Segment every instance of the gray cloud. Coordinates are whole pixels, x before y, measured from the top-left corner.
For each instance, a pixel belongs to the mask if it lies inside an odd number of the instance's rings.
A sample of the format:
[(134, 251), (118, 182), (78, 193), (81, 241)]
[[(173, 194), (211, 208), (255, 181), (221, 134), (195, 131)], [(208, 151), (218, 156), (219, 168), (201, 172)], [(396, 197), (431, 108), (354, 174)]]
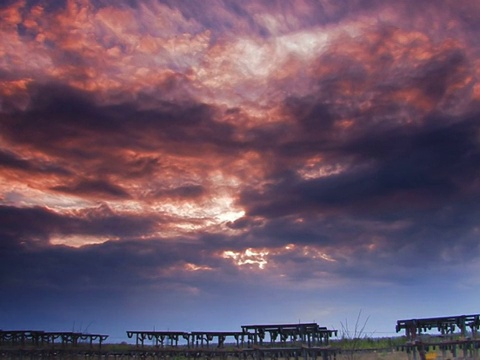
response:
[[(478, 287), (474, 275), (479, 254), (478, 233), (480, 161), (478, 59), (478, 4), (474, 2), (385, 1), (350, 1), (257, 2), (212, 1), (201, 5), (187, 1), (118, 2), (106, 1), (83, 8), (84, 3), (7, 2), (0, 6), (5, 21), (0, 28), (0, 52), (7, 54), (0, 63), (0, 289), (9, 295), (0, 300), (0, 320), (13, 325), (16, 317), (28, 323), (19, 306), (31, 309), (33, 296), (49, 313), (57, 309), (56, 324), (83, 311), (107, 320), (114, 312), (125, 314), (130, 324), (150, 326), (151, 313), (173, 320), (232, 305), (233, 321), (258, 310), (257, 316), (268, 320), (271, 295), (294, 305), (288, 311), (308, 317), (327, 302), (332, 309), (351, 295), (359, 283), (367, 292), (358, 291), (367, 300), (382, 287), (414, 290), (439, 278), (457, 291)], [(48, 322), (39, 310), (28, 310), (39, 325)], [(88, 301), (97, 298), (108, 316)], [(135, 322), (134, 312), (145, 312), (140, 323)]]

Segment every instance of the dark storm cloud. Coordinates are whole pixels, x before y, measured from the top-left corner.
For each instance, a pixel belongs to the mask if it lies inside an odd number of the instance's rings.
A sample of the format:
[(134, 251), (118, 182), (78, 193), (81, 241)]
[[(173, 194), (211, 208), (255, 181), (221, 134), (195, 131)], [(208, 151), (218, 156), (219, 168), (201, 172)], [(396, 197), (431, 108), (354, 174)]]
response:
[(1, 217), (0, 217), (2, 241), (1, 245), (7, 249), (12, 246), (16, 247), (23, 243), (39, 243), (44, 246), (48, 241), (48, 235), (57, 228), (57, 223), (62, 221), (54, 213), (40, 208), (26, 209), (21, 209), (14, 207), (1, 206), (0, 209)]
[[(88, 159), (100, 155), (95, 152), (109, 147), (113, 150), (121, 148), (144, 149), (154, 149), (158, 148), (172, 152), (188, 153), (203, 145), (221, 148), (225, 144), (227, 144), (232, 133), (232, 127), (215, 121), (214, 109), (206, 105), (192, 102), (179, 104), (166, 102), (160, 104), (160, 109), (150, 110), (142, 110), (137, 103), (123, 103), (119, 105), (100, 105), (87, 93), (61, 85), (47, 85), (31, 89), (32, 97), (29, 108), (25, 111), (18, 111), (14, 114), (4, 115), (1, 126), (4, 132), (13, 141), (24, 144), (29, 144), (56, 154)], [(170, 147), (176, 143), (183, 143), (182, 148)]]
[[(13, 252), (9, 253), (9, 258), (1, 262), (6, 266), (2, 269), (3, 279), (2, 283), (11, 284), (13, 288), (36, 288), (49, 287), (53, 289), (74, 290), (81, 292), (90, 289), (97, 289), (102, 288), (109, 291), (116, 291), (122, 286), (135, 286), (138, 282), (140, 269), (153, 267), (152, 262), (154, 260), (164, 263), (168, 261), (168, 256), (154, 258), (150, 255), (142, 256), (142, 251), (145, 255), (150, 252), (149, 246), (136, 244), (131, 242), (120, 245), (106, 244), (99, 247), (76, 249), (58, 246), (31, 251)], [(9, 273), (8, 268), (16, 270)]]
[(9, 151), (0, 151), (0, 167), (7, 168), (15, 170), (20, 170), (27, 173), (42, 173), (46, 174), (69, 175), (68, 171), (58, 166), (44, 162), (40, 161), (33, 161), (29, 159), (25, 159), (20, 157), (16, 154)]
[(129, 197), (128, 193), (120, 187), (103, 180), (81, 180), (71, 186), (57, 186), (52, 188), (52, 190), (73, 194), (80, 195), (92, 196), (107, 197), (123, 199), (128, 199)]
[[(247, 218), (236, 222), (239, 228), (248, 227), (253, 244), (269, 247), (293, 243), (299, 245), (316, 245), (330, 250), (337, 262), (333, 264), (310, 263), (309, 258), (288, 256), (295, 265), (298, 278), (304, 278), (310, 269), (320, 268), (344, 278), (361, 277), (402, 282), (411, 281), (412, 272), (400, 270), (406, 266), (412, 269), (418, 268), (425, 272), (435, 271), (439, 261), (446, 266), (459, 266), (466, 261), (474, 261), (480, 250), (476, 238), (480, 191), (478, 184), (480, 173), (479, 113), (454, 119), (432, 114), (423, 124), (361, 133), (349, 141), (336, 142), (331, 139), (328, 144), (312, 149), (302, 145), (289, 155), (298, 160), (315, 152), (328, 157), (329, 161), (343, 162), (350, 165), (344, 172), (315, 179), (304, 179), (290, 169), (276, 170), (269, 179), (269, 184), (261, 192), (245, 191), (241, 200), (251, 218), (261, 217), (264, 221), (255, 225)], [(328, 117), (324, 110), (311, 113)], [(304, 119), (298, 120), (304, 128)], [(283, 164), (290, 164), (287, 157)], [(379, 273), (378, 268), (386, 269)]]
[[(473, 65), (467, 51), (457, 44), (448, 42), (434, 44), (398, 29), (383, 25), (372, 30), (371, 38), (345, 39), (351, 47), (332, 47), (317, 59), (319, 72), (314, 74), (320, 91), (304, 97), (287, 97), (284, 101), (284, 114), (293, 120), (280, 131), (276, 126), (262, 125), (250, 132), (255, 146), (268, 156), (269, 170), (265, 187), (244, 189), (239, 201), (248, 215), (230, 225), (234, 228), (248, 229), (252, 240), (245, 243), (274, 247), (292, 243), (307, 246), (317, 244), (338, 261), (322, 268), (343, 278), (360, 276), (371, 279), (379, 277), (401, 282), (410, 281), (411, 272), (400, 270), (405, 266), (433, 272), (439, 262), (460, 267), (464, 260), (471, 261), (478, 256), (479, 249), (475, 242), (476, 230), (475, 219), (480, 209), (474, 200), (480, 197), (478, 184), (480, 157), (478, 104), (473, 103), (465, 110), (473, 89), (471, 79)], [(295, 257), (295, 268), (302, 279), (311, 267), (309, 257)], [(408, 39), (408, 47), (399, 46), (398, 39)], [(372, 62), (379, 64), (373, 71), (366, 66)], [(416, 50), (423, 56), (409, 59)], [(379, 273), (378, 267), (392, 270)], [(331, 71), (321, 72), (326, 65)], [(459, 115), (458, 110), (463, 108), (464, 113)], [(453, 241), (456, 251), (451, 251)]]
[[(336, 143), (331, 138), (329, 144), (321, 143), (312, 148), (300, 143), (293, 153), (297, 160), (301, 159), (302, 151), (307, 157), (313, 153), (327, 154), (329, 160), (349, 163), (355, 158), (355, 166), (341, 173), (316, 179), (303, 179), (286, 168), (283, 173), (277, 170), (278, 177), (271, 177), (271, 184), (262, 195), (254, 192), (244, 194), (244, 205), (252, 204), (251, 213), (255, 215), (280, 213), (287, 214), (312, 210), (327, 211), (332, 208), (341, 208), (345, 211), (357, 210), (363, 212), (363, 204), (369, 203), (375, 208), (377, 203), (379, 212), (384, 212), (383, 204), (388, 207), (388, 201), (394, 201), (403, 206), (437, 206), (459, 198), (465, 198), (478, 193), (477, 180), (479, 175), (480, 153), (478, 138), (478, 113), (450, 124), (450, 119), (432, 115), (422, 126), (415, 125), (381, 131), (377, 130), (357, 136), (353, 140)], [(401, 202), (404, 197), (407, 203)]]
[(370, 292), (372, 284), (404, 285), (425, 283), (441, 275), (447, 286), (455, 287), (468, 269), (475, 268), (479, 255), (478, 234), (480, 162), (478, 60), (478, 4), (473, 1), (342, 1), (215, 1), (200, 3), (188, 1), (69, 1), (47, 4), (43, 1), (9, 2), (1, 6), (0, 75), (0, 285), (6, 310), (16, 309), (15, 298), (31, 309), (31, 294), (41, 294), (41, 304), (62, 310), (102, 298), (120, 312), (189, 313), (224, 307), (235, 295), (240, 301), (264, 294), (292, 293), (296, 298), (315, 293), (314, 308), (330, 289), (339, 289), (348, 298), (349, 285), (361, 284)]
[[(418, 281), (418, 271), (426, 281), (441, 274), (448, 277), (466, 264), (474, 262), (480, 253), (477, 221), (480, 211), (477, 205), (476, 197), (446, 204), (435, 208), (400, 208), (394, 201), (373, 212), (367, 203), (362, 214), (359, 210), (354, 214), (340, 212), (330, 215), (315, 209), (298, 214), (292, 214), (263, 221), (263, 225), (249, 228), (248, 236), (240, 237), (230, 248), (240, 250), (244, 247), (272, 249), (267, 267), (272, 267), (283, 273), (289, 274), (286, 281), (291, 281), (293, 286), (298, 285), (305, 281), (333, 277), (338, 281), (348, 281), (359, 279), (366, 283), (380, 281), (386, 284), (407, 284)], [(315, 249), (321, 249), (324, 255), (319, 254)], [(281, 250), (291, 246), (293, 250)]]
[[(92, 157), (88, 155), (92, 150), (88, 143), (94, 137), (105, 135), (109, 131), (114, 132), (117, 127), (116, 122), (106, 118), (95, 106), (92, 99), (85, 93), (63, 86), (48, 85), (35, 88), (31, 90), (32, 98), (30, 107), (26, 112), (17, 110), (16, 113), (3, 115), (1, 125), (4, 134), (14, 142), (31, 146), (56, 155), (74, 156), (80, 159)], [(84, 144), (73, 144), (77, 147), (73, 149), (68, 144), (76, 140), (83, 140)], [(108, 141), (107, 137), (102, 140)]]
[[(363, 208), (365, 203), (382, 211), (383, 203), (390, 201), (425, 202), (437, 205), (453, 196), (465, 196), (463, 188), (471, 188), (478, 174), (477, 113), (461, 117), (441, 113), (459, 107), (471, 91), (468, 81), (472, 69), (464, 51), (456, 47), (442, 45), (432, 49), (433, 53), (411, 68), (407, 74), (396, 73), (396, 59), (387, 60), (379, 70), (368, 76), (363, 69), (368, 57), (378, 58), (378, 50), (372, 53), (359, 52), (359, 58), (347, 57), (334, 49), (319, 60), (319, 64), (329, 63), (340, 71), (326, 74), (318, 79), (321, 93), (302, 98), (286, 98), (284, 111), (298, 126), (289, 125), (281, 136), (266, 127), (253, 133), (260, 147), (267, 146), (274, 155), (271, 162), (276, 164), (270, 179), (270, 184), (262, 195), (248, 190), (244, 192), (242, 204), (249, 208), (252, 215), (282, 215), (312, 211), (350, 211)], [(313, 179), (302, 178), (296, 172), (313, 156), (322, 157), (322, 166), (345, 167), (340, 173)], [(378, 33), (382, 42), (387, 44), (399, 35), (395, 29)], [(424, 101), (420, 104), (409, 104), (401, 94), (411, 93)], [(352, 88), (357, 82), (364, 91), (345, 97), (345, 87)], [(371, 44), (353, 42), (361, 50), (368, 49)], [(431, 111), (422, 110), (426, 105)], [(370, 105), (364, 109), (366, 100)], [(407, 61), (402, 66), (411, 66)], [(404, 116), (411, 119), (406, 123)]]
[(0, 226), (2, 237), (8, 244), (16, 246), (27, 245), (34, 245), (47, 246), (51, 237), (55, 235), (85, 235), (108, 236), (114, 237), (119, 236), (126, 237), (145, 234), (154, 227), (158, 220), (152, 217), (136, 217), (119, 215), (110, 210), (107, 205), (96, 207), (64, 215), (45, 208), (38, 207), (32, 208), (19, 208), (11, 206), (0, 206)]
[[(68, 298), (72, 294), (83, 296), (90, 293), (96, 296), (104, 292), (117, 296), (119, 300), (127, 298), (132, 294), (138, 294), (151, 291), (155, 294), (164, 292), (187, 295), (190, 288), (211, 288), (214, 292), (216, 285), (230, 281), (222, 278), (236, 274), (227, 270), (233, 266), (228, 266), (219, 273), (220, 265), (218, 259), (212, 259), (209, 249), (213, 248), (205, 244), (192, 242), (191, 239), (179, 238), (143, 240), (133, 237), (129, 240), (109, 241), (104, 243), (74, 248), (66, 246), (49, 246), (35, 247), (21, 246), (5, 248), (1, 254), (0, 271), (0, 288), (7, 289), (12, 293), (27, 291), (41, 291), (46, 288), (52, 291), (49, 297), (56, 296), (58, 291)], [(120, 229), (117, 224), (111, 224), (119, 231), (123, 231), (123, 235), (128, 235), (124, 228)], [(95, 226), (95, 220), (90, 222), (86, 221), (83, 226)], [(195, 272), (197, 267), (206, 267), (206, 270)], [(104, 225), (100, 225), (101, 229), (96, 229), (97, 235), (102, 232)], [(37, 230), (45, 228), (38, 224)], [(46, 221), (53, 222), (49, 217)], [(193, 269), (188, 264), (194, 264)], [(212, 278), (211, 273), (217, 274)]]
[(0, 127), (5, 138), (13, 144), (35, 152), (40, 151), (52, 158), (47, 165), (31, 165), (35, 162), (42, 164), (43, 160), (22, 160), (9, 153), (4, 153), (3, 159), (4, 165), (19, 170), (40, 171), (53, 173), (59, 176), (56, 181), (58, 185), (48, 186), (51, 190), (73, 195), (101, 199), (127, 199), (138, 196), (147, 196), (152, 200), (161, 196), (183, 199), (200, 197), (206, 194), (202, 185), (186, 184), (167, 189), (155, 188), (154, 184), (147, 183), (144, 191), (133, 195), (125, 185), (125, 181), (148, 180), (152, 177), (183, 176), (181, 168), (177, 169), (168, 156), (205, 160), (219, 154), (230, 156), (230, 152), (242, 148), (242, 144), (232, 139), (234, 127), (217, 122), (215, 110), (207, 105), (192, 103), (183, 104), (165, 103), (155, 110), (141, 110), (134, 102), (117, 105), (99, 105), (89, 94), (63, 86), (49, 85), (32, 89), (32, 98), (28, 110), (3, 115), (0, 121)]
[(10, 152), (6, 151), (1, 151), (0, 154), (0, 162), (1, 166), (6, 167), (17, 169), (26, 170), (30, 170), (33, 168), (32, 164), (28, 161), (20, 158), (14, 154)]

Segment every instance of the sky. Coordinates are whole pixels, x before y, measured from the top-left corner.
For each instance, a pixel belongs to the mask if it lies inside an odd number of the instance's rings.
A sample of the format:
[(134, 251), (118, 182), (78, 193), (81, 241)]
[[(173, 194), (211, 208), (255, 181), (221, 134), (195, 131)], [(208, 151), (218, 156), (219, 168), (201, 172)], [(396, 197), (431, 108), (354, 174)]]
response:
[(275, 1), (97, 0), (3, 0), (0, 9), (0, 328), (101, 333), (110, 335), (109, 341), (123, 341), (128, 330), (239, 331), (242, 325), (311, 322), (333, 329), (352, 328), (359, 314), (367, 335), (394, 336), (396, 320), (479, 313), (480, 277), (480, 3), (475, 0), (319, 0)]

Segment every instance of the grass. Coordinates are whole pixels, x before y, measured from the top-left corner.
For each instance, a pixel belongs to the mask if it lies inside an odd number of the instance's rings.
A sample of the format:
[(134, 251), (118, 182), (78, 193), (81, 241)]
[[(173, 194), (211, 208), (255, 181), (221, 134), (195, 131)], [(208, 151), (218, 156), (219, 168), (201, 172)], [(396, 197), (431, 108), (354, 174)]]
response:
[(400, 346), (404, 345), (406, 343), (406, 339), (403, 335), (398, 337), (387, 337), (377, 338), (367, 337), (355, 339), (344, 338), (337, 340), (332, 340), (331, 343), (333, 347), (337, 347), (343, 350), (393, 350)]

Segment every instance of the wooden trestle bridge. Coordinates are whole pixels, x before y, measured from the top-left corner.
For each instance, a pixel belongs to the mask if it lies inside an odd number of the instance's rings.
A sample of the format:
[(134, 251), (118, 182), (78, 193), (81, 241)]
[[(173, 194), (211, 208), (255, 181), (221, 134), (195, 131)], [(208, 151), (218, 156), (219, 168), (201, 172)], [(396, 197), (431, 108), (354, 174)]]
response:
[(64, 333), (51, 333), (39, 331), (0, 331), (0, 359), (160, 359), (165, 360), (178, 358), (193, 359), (224, 359), (235, 358), (239, 360), (286, 359), (316, 360), (318, 358), (325, 360), (333, 359), (337, 351), (330, 346), (330, 338), (338, 335), (336, 330), (330, 330), (315, 323), (302, 323), (298, 324), (264, 325), (244, 325), (241, 332), (187, 332), (165, 331), (127, 331), (128, 338), (135, 339), (135, 344), (118, 350), (118, 346), (104, 345), (108, 335), (94, 335), (68, 332)]
[[(111, 344), (105, 343), (109, 335), (69, 332), (49, 332), (28, 330), (24, 331), (15, 330), (11, 331), (0, 330), (0, 359), (73, 359), (125, 360), (136, 359), (175, 360), (179, 359), (190, 360), (203, 359), (234, 360), (333, 360), (340, 351), (331, 338), (338, 336), (337, 330), (331, 330), (314, 323), (301, 323), (297, 324), (263, 325), (244, 325), (239, 332), (190, 332), (168, 331), (126, 331), (127, 337), (135, 341), (135, 345)], [(396, 329), (397, 333), (405, 329), (406, 343), (398, 348), (408, 354), (408, 359), (419, 360), (428, 359), (434, 350), (436, 359), (479, 359), (480, 340), (478, 333), (480, 326), (480, 314), (444, 317), (401, 320), (397, 321)]]
[(461, 358), (462, 359), (479, 359), (480, 338), (478, 338), (478, 333), (480, 326), (480, 314), (468, 315), (402, 320), (397, 321), (396, 329), (397, 333), (405, 329), (406, 343), (400, 349), (406, 351), (414, 360), (421, 359), (425, 359), (428, 352), (439, 350), (441, 359)]

